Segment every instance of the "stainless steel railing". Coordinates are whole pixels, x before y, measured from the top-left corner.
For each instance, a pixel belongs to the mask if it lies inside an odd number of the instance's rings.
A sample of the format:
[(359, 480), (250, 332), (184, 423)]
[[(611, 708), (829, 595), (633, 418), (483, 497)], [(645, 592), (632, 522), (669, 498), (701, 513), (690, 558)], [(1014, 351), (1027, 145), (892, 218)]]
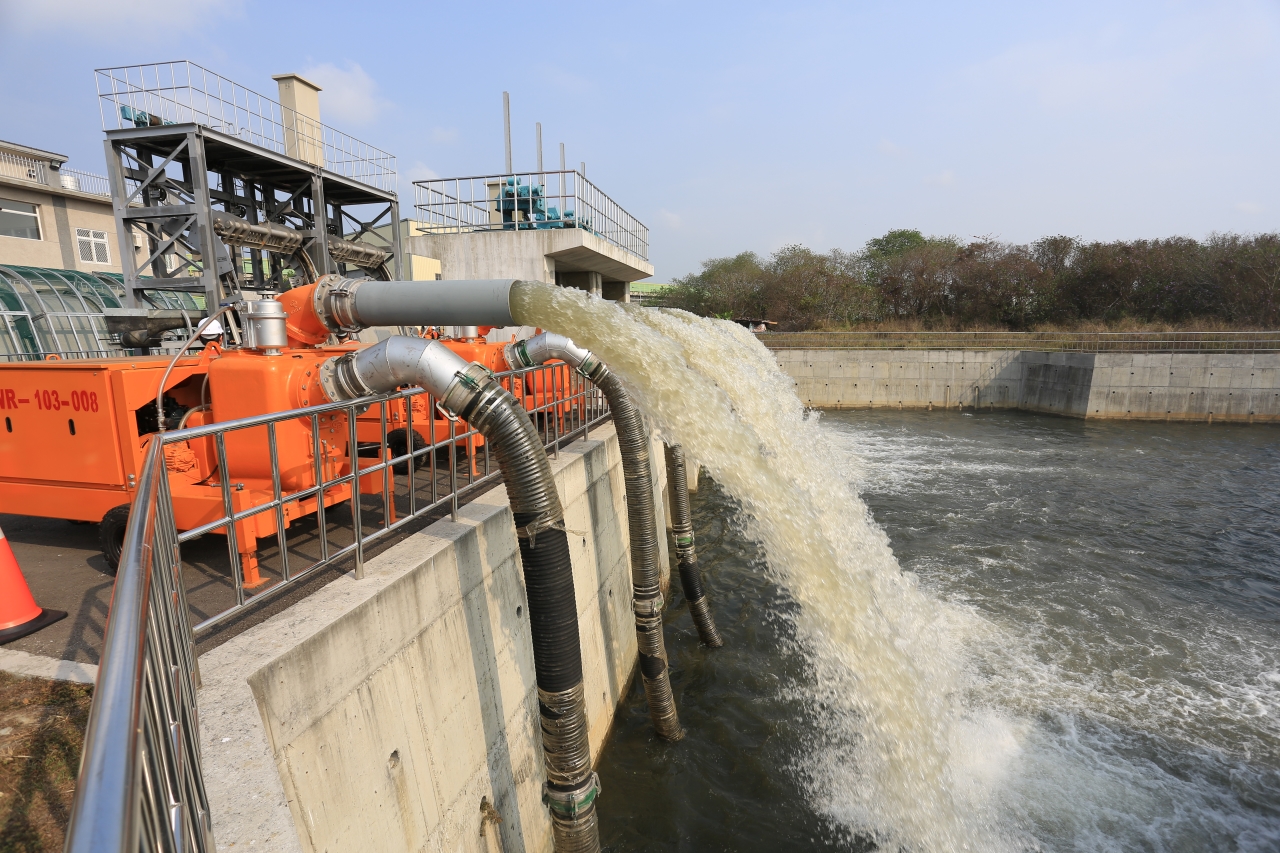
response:
[[(189, 579), (195, 635), (199, 635), (272, 598), (326, 566), (351, 557), (357, 579), (363, 576), (365, 552), (370, 544), (426, 514), (445, 508), (456, 519), (460, 500), (499, 479), (498, 469), (479, 433), (456, 420), (415, 417), (415, 408), (436, 414), (440, 401), (419, 389), (166, 432), (163, 444), (212, 440), (218, 472), (228, 471), (227, 439), (236, 433), (256, 430), (270, 457), (270, 494), (244, 501), (233, 478), (219, 475), (222, 516), (177, 534), (178, 542), (184, 545), (214, 532), (226, 536), (226, 563), (206, 552)], [(526, 406), (539, 427), (546, 448), (552, 454), (610, 416), (603, 395), (591, 383), (561, 363), (497, 374), (503, 386), (530, 401)], [(314, 486), (286, 491), (282, 485), (278, 431), (281, 424), (298, 419), (309, 421)], [(325, 474), (321, 424), (337, 413), (346, 413), (346, 445), (356, 448), (358, 465), (344, 473)], [(275, 541), (253, 556), (258, 583), (246, 582), (245, 554), (252, 550), (238, 540), (249, 523), (266, 512), (274, 515)], [(396, 428), (421, 435), (421, 447), (407, 441), (403, 453), (391, 453), (387, 436)], [(286, 523), (302, 501), (316, 500), (315, 525)], [(330, 494), (351, 491), (342, 501), (329, 502)], [(411, 404), (425, 395), (426, 406)], [(542, 390), (541, 396), (531, 396), (529, 388)]]
[[(112, 602), (66, 847), (68, 853), (131, 853), (138, 851), (213, 853), (212, 823), (201, 772), (195, 690), (199, 680), (193, 637), (270, 598), (327, 565), (351, 556), (360, 578), (367, 545), (434, 510), (445, 508), (456, 518), (461, 500), (501, 476), (477, 432), (446, 416), (447, 434), (437, 441), (435, 417), (429, 421), (432, 440), (417, 446), (410, 438), (404, 453), (389, 453), (389, 425), (403, 422), (407, 437), (414, 434), (413, 401), (427, 392), (414, 390), (173, 431), (150, 443), (130, 516)], [(497, 374), (506, 389), (518, 391), (552, 454), (610, 417), (602, 392), (564, 364), (554, 364)], [(166, 448), (202, 439), (214, 442), (224, 515), (197, 528), (178, 532), (173, 511)], [(320, 420), (345, 411), (352, 470), (327, 476), (318, 461), (314, 487), (290, 491), (283, 490), (277, 432), (280, 424), (300, 418), (309, 421), (315, 459), (320, 460)], [(192, 626), (189, 578), (185, 578), (180, 546), (219, 530), (226, 535), (234, 604)], [(348, 488), (353, 541), (331, 549), (324, 535), (316, 557), (296, 566), (287, 541), (286, 506), (316, 496), (318, 529), (326, 530), (326, 492)], [(263, 429), (271, 463), (271, 498), (237, 510), (228, 466), (227, 436), (234, 432)], [(278, 576), (259, 591), (246, 590), (236, 527), (262, 513), (273, 513), (277, 535)], [(376, 413), (377, 442), (359, 440), (361, 414)], [(367, 477), (381, 482), (378, 492), (362, 499), (360, 485)], [(425, 411), (436, 413), (439, 401), (427, 394)], [(461, 466), (456, 458), (459, 448), (470, 449)], [(441, 450), (448, 464), (436, 466)], [(366, 524), (371, 509), (377, 520)]]
[(202, 778), (195, 693), (198, 677), (179, 560), (163, 452), (158, 442), (151, 447), (138, 485), (113, 595), (65, 849), (69, 853), (97, 853), (101, 851), (214, 851), (208, 802)]

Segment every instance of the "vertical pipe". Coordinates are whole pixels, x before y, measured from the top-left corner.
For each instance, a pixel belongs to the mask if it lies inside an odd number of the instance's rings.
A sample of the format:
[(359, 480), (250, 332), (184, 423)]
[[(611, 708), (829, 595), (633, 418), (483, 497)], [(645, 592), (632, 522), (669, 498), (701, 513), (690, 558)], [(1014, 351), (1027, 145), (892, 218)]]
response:
[(504, 127), (505, 155), (505, 174), (511, 174), (513, 170), (512, 145), (511, 140), (510, 117), (510, 108), (509, 93), (504, 90), (503, 95)]
[(667, 476), (671, 507), (673, 535), (675, 542), (682, 588), (689, 605), (690, 612), (702, 642), (710, 648), (718, 648), (724, 644), (718, 631), (701, 583), (701, 575), (697, 560), (691, 517), (689, 496), (685, 463), (681, 445), (666, 445)]
[(543, 156), (542, 133), (542, 127), (540, 122), (536, 122), (536, 129), (537, 166), (537, 171), (542, 174), (543, 168)]

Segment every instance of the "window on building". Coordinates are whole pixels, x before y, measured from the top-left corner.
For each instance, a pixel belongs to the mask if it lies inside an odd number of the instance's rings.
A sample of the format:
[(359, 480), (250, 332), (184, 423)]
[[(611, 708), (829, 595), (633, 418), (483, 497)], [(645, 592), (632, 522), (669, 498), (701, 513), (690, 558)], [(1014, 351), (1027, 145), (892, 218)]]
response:
[(106, 264), (110, 263), (106, 231), (77, 228), (76, 232), (79, 255), (81, 261), (87, 263)]
[(0, 236), (14, 237), (37, 240), (41, 239), (38, 213), (38, 209), (36, 205), (0, 199)]

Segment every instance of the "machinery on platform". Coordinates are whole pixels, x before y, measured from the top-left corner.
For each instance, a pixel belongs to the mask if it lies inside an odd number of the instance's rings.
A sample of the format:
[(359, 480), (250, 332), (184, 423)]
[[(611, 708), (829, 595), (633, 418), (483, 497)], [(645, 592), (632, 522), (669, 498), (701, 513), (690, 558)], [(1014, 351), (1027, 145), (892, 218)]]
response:
[[(310, 285), (236, 305), (245, 339), (240, 347), (210, 343), (197, 353), (182, 357), (148, 356), (0, 364), (0, 512), (99, 523), (103, 552), (114, 569), (147, 446), (160, 432), (315, 406), (337, 398), (335, 390), (325, 387), (326, 364), (366, 346), (349, 338), (359, 329), (405, 317), (455, 323), (477, 313), (461, 306), (478, 290), (498, 294), (486, 314), (502, 322), (510, 313), (504, 297), (512, 282), (399, 282), (347, 279), (331, 274)], [(229, 490), (236, 514), (272, 500), (277, 480), (283, 494), (302, 492), (383, 458), (383, 441), (391, 459), (447, 440), (470, 430), (450, 413), (430, 406), (427, 394), (372, 407), (356, 418), (354, 449), (346, 413), (334, 412), (280, 423), (270, 437), (264, 429), (241, 430), (168, 445), (165, 450), (177, 530), (193, 530), (224, 517), (224, 492)], [(235, 535), (246, 589), (259, 584), (257, 541), (278, 532), (275, 513), (259, 513), (236, 523)], [(514, 378), (508, 390), (530, 410), (568, 394), (569, 367)], [(463, 336), (440, 341), (462, 358), (497, 373), (508, 369), (503, 342), (487, 343), (476, 326), (462, 327)], [(283, 520), (286, 527), (295, 519), (352, 499), (348, 484), (289, 502)], [(381, 493), (381, 476), (358, 479), (362, 493)], [(473, 461), (485, 438), (475, 433), (462, 446)], [(406, 474), (407, 462), (397, 465), (395, 473)], [(413, 459), (421, 467), (426, 455)]]

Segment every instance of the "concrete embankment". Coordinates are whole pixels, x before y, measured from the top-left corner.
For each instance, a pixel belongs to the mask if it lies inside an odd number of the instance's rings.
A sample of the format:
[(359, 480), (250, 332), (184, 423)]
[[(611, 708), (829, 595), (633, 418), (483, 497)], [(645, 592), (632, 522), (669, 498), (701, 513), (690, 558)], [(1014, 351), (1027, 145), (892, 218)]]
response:
[[(461, 508), (459, 522), (439, 521), (366, 563), (366, 579), (341, 578), (315, 595), (202, 656), (200, 702), (202, 752), (218, 848), (289, 851), (550, 851), (553, 843), (547, 809), (542, 803), (543, 767), (532, 646), (517, 541), (504, 487), (497, 487)], [(613, 425), (605, 425), (552, 460), (571, 546), (583, 652), (584, 680), (593, 757), (598, 755), (637, 661), (622, 467)], [(665, 469), (661, 444), (655, 441), (652, 453), (656, 505), (665, 508)], [(664, 536), (660, 565), (669, 566)]]
[(1211, 353), (1078, 353), (994, 350), (774, 349), (779, 366), (795, 380), (797, 393), (805, 405), (828, 408), (1004, 408), (1057, 414), (1074, 417), (1257, 423), (1280, 422), (1280, 353), (1225, 354)]

